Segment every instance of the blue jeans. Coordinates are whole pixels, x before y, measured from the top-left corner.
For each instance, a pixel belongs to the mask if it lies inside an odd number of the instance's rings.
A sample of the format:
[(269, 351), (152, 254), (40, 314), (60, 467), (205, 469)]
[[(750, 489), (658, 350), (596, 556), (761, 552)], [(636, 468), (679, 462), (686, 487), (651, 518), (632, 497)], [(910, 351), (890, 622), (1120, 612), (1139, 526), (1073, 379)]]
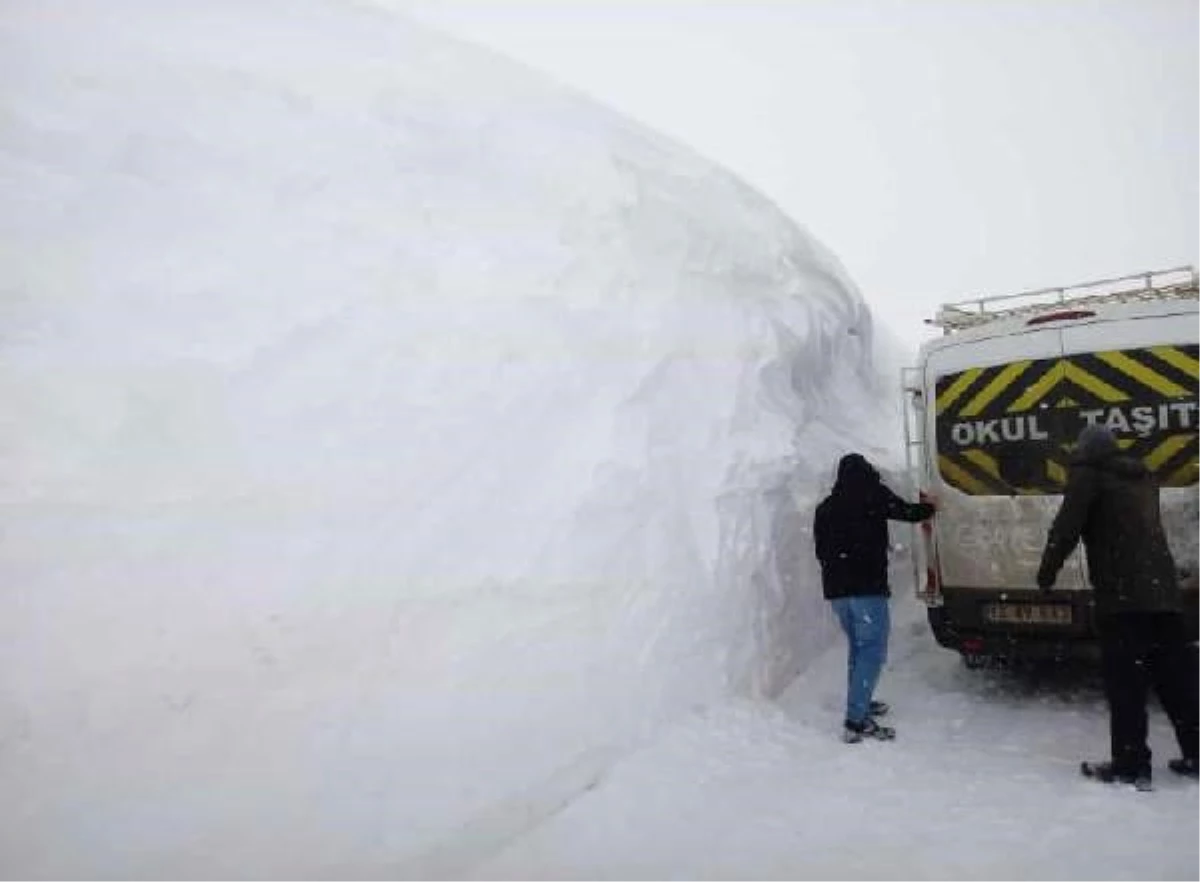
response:
[(830, 601), (849, 642), (848, 679), (846, 719), (859, 724), (866, 720), (873, 695), (886, 659), (890, 625), (889, 602), (887, 597), (877, 595), (837, 598)]

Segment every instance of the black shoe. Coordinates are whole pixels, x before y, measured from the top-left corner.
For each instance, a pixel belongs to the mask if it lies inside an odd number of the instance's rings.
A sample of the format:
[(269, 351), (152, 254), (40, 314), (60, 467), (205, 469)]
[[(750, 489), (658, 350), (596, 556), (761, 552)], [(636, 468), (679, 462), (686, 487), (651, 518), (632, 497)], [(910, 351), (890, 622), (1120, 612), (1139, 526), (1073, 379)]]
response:
[(879, 740), (893, 740), (895, 736), (895, 730), (889, 727), (879, 725), (873, 718), (869, 717), (864, 722), (854, 722), (847, 719), (844, 724), (843, 741), (847, 743), (858, 743), (868, 738)]
[(1148, 771), (1142, 770), (1135, 772), (1130, 772), (1118, 769), (1110, 762), (1086, 762), (1081, 762), (1081, 773), (1086, 777), (1092, 778), (1107, 783), (1113, 783), (1132, 784), (1138, 791), (1153, 791), (1152, 777)]
[(886, 702), (873, 700), (869, 703), (869, 716), (874, 717), (881, 717), (887, 714), (891, 707)]
[(1200, 762), (1195, 758), (1186, 758), (1172, 759), (1168, 761), (1168, 767), (1171, 771), (1183, 776), (1194, 778), (1200, 777)]

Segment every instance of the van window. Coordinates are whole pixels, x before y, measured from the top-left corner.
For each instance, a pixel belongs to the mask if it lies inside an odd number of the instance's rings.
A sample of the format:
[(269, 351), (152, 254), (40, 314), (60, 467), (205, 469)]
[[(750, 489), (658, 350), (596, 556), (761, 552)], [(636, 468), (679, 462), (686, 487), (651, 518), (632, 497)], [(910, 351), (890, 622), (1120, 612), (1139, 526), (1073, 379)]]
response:
[(938, 377), (936, 384), (936, 441), (938, 469), (945, 482), (971, 495), (1036, 495), (1062, 492), (1072, 446), (1080, 430), (1090, 423), (1101, 423), (1113, 430), (1125, 452), (1144, 461), (1164, 486), (1190, 486), (1198, 481), (1198, 382), (1200, 346), (1182, 345), (1093, 352), (974, 368)]

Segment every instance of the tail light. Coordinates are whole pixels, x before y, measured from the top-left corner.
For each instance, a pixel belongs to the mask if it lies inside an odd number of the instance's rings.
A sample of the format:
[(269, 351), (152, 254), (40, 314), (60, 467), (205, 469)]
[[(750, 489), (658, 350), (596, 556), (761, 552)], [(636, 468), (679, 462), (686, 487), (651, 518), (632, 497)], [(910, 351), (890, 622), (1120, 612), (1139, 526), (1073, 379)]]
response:
[(1074, 320), (1095, 317), (1094, 311), (1083, 309), (1065, 310), (1043, 314), (1027, 320), (1026, 326), (1034, 326), (1059, 321)]

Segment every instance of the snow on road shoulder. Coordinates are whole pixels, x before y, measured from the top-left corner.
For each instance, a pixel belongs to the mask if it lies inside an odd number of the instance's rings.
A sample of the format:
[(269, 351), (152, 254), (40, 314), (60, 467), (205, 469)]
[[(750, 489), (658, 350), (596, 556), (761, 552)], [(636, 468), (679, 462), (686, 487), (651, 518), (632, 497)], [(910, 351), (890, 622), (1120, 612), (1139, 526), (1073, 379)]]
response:
[(842, 448), (883, 438), (870, 312), (836, 260), (768, 200), (703, 157), (525, 69), (357, 1), (46, 2), (0, 4), (0, 77), (5, 81), (0, 146), (4, 278), (0, 295), (0, 793), (0, 874), (24, 876), (247, 877), (387, 875), (391, 866), (453, 868), (525, 829), (505, 812), (537, 818), (571, 791), (592, 758), (700, 705), (734, 694), (775, 693), (836, 634), (808, 626), (809, 597), (796, 593), (812, 557), (793, 568), (774, 553)]

